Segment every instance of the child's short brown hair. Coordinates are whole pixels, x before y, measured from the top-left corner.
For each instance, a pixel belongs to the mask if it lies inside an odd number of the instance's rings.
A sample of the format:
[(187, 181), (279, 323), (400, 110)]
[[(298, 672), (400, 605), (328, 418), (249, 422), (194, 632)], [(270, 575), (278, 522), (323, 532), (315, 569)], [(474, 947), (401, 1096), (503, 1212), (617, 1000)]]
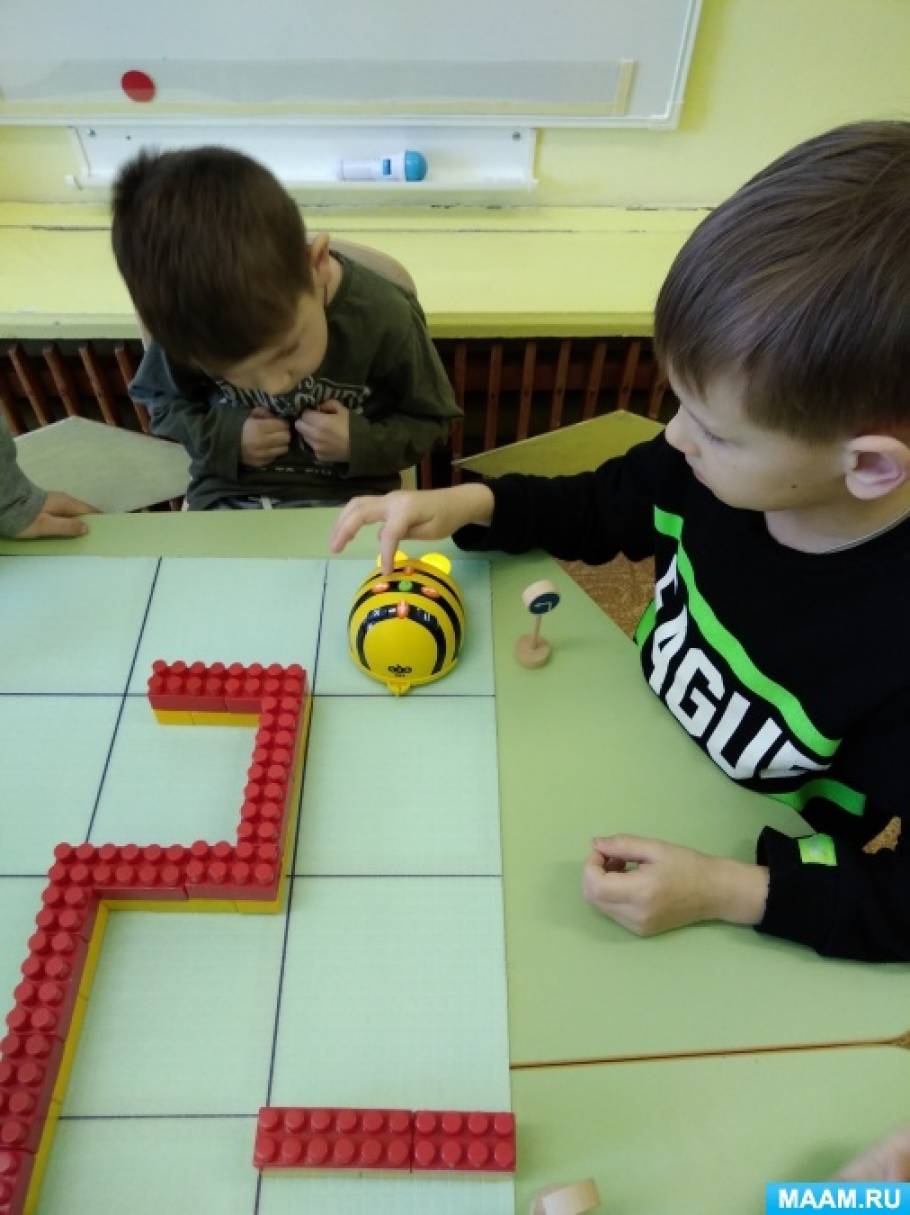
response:
[(303, 221), (298, 208), (274, 176), (255, 160), (227, 148), (206, 147), (163, 153), (143, 151), (121, 169), (114, 186), (112, 239), (116, 261), (141, 319), (169, 355), (179, 363), (217, 369), (242, 360), (280, 340), (294, 324), (301, 294), (313, 287)]
[(757, 424), (814, 442), (881, 428), (910, 429), (910, 122), (882, 121), (845, 125), (802, 143), (756, 175), (701, 223), (678, 255), (661, 290), (655, 313), (655, 344), (659, 358), (685, 384), (700, 391), (715, 374), (732, 372), (744, 375), (746, 412)]

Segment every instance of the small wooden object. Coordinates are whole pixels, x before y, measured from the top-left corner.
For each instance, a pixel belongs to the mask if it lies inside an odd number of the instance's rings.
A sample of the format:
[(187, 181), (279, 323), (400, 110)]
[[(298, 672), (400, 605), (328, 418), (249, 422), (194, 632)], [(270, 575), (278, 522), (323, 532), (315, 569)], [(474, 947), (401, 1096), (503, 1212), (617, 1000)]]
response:
[(594, 1180), (588, 1179), (573, 1184), (550, 1186), (538, 1192), (530, 1209), (530, 1215), (584, 1215), (599, 1208), (601, 1200)]
[(534, 626), (531, 633), (520, 636), (515, 647), (516, 658), (521, 665), (528, 668), (538, 668), (546, 663), (550, 655), (551, 648), (549, 643), (540, 636), (540, 627), (541, 617), (555, 608), (560, 601), (560, 597), (554, 585), (550, 581), (542, 580), (531, 584), (522, 593), (522, 601), (525, 607), (534, 617)]

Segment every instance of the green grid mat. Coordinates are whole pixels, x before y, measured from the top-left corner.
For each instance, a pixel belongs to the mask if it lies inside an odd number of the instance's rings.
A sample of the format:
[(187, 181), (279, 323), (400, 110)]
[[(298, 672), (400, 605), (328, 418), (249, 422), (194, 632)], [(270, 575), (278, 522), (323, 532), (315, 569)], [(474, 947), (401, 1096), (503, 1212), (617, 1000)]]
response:
[[(131, 1215), (187, 1211), (431, 1212), (435, 1215), (507, 1215), (515, 1204), (512, 1178), (283, 1178), (261, 1185), (251, 1162), (256, 1111), (266, 1103), (510, 1109), (503, 908), (488, 568), (472, 561), (463, 586), (473, 627), (466, 637), (461, 687), (399, 701), (351, 667), (355, 694), (315, 698), (297, 869), (285, 911), (272, 916), (114, 912), (111, 916), (40, 1206), (41, 1215), (130, 1209)], [(0, 657), (8, 694), (0, 695), (0, 724), (13, 744), (11, 775), (18, 814), (3, 819), (5, 876), (0, 876), (4, 989), (13, 987), (43, 883), (37, 876), (49, 867), (58, 840), (171, 843), (233, 836), (254, 732), (250, 728), (160, 727), (142, 694), (152, 658), (302, 663), (318, 684), (321, 640), (344, 641), (343, 618), (325, 611), (326, 562), (305, 560), (24, 558), (0, 561), (0, 579), (6, 589)], [(337, 576), (357, 584), (371, 565), (336, 562)], [(53, 636), (48, 655), (38, 642)]]

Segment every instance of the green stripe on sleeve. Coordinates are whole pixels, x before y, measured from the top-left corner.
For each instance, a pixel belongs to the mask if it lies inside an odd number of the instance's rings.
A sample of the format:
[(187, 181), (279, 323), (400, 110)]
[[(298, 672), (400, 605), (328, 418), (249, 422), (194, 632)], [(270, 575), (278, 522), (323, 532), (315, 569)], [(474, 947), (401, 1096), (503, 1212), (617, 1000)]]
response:
[(829, 778), (817, 778), (806, 783), (799, 788), (790, 792), (770, 794), (773, 798), (790, 806), (799, 813), (812, 798), (823, 798), (836, 804), (851, 815), (860, 816), (865, 812), (866, 796), (839, 781)]
[(639, 648), (644, 644), (654, 627), (656, 619), (656, 605), (653, 597), (642, 614), (634, 632), (634, 642)]
[(823, 833), (801, 838), (797, 841), (802, 864), (819, 864), (834, 867), (837, 863), (835, 845), (832, 836)]
[(812, 722), (793, 693), (763, 674), (754, 664), (739, 641), (720, 623), (711, 607), (698, 590), (692, 566), (681, 540), (683, 521), (682, 517), (654, 508), (655, 528), (661, 533), (677, 540), (677, 568), (687, 587), (690, 613), (708, 642), (722, 655), (738, 679), (753, 692), (775, 706), (796, 736), (819, 755), (830, 756), (837, 750), (841, 740), (830, 739), (821, 733)]

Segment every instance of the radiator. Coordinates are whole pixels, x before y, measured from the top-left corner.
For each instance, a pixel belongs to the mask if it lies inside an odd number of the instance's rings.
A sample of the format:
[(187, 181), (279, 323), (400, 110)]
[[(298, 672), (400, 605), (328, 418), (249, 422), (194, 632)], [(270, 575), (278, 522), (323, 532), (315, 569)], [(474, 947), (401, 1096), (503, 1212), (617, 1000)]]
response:
[[(651, 341), (645, 338), (442, 340), (435, 342), (465, 418), (454, 427), (449, 444), (421, 461), (420, 484), (426, 488), (460, 481), (460, 470), (451, 468), (451, 460), (524, 439), (617, 409), (627, 409), (663, 421), (676, 403), (654, 359)], [(139, 341), (28, 341), (0, 343), (0, 409), (14, 436), (68, 416), (79, 416), (138, 431), (148, 431), (147, 412), (129, 398), (128, 387), (143, 353)]]

